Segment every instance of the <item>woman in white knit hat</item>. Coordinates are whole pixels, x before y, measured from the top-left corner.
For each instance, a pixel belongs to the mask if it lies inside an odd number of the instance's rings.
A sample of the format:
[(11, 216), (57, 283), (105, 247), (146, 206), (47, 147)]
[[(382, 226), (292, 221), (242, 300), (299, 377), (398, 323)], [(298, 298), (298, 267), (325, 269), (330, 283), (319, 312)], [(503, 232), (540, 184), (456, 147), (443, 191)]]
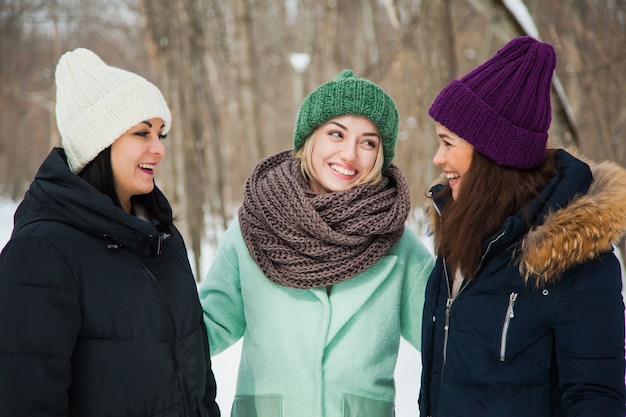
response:
[(41, 167), (16, 212), (12, 237), (0, 255), (0, 415), (5, 416), (182, 416), (195, 417), (220, 416), (215, 399), (216, 386), (206, 345), (207, 338), (194, 280), (182, 237), (173, 224), (172, 210), (164, 194), (155, 186), (153, 177), (166, 152), (162, 142), (171, 126), (171, 113), (158, 87), (133, 73), (107, 65), (91, 51), (80, 48), (62, 55), (56, 69), (57, 100), (56, 116), (63, 147), (53, 149)]

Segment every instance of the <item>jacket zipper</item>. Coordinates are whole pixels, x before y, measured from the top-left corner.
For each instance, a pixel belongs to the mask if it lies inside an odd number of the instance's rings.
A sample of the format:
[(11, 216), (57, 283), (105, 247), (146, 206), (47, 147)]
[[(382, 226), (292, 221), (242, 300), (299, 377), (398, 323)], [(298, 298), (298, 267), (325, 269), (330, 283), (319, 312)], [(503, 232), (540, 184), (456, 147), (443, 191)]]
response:
[(172, 347), (173, 361), (177, 378), (182, 395), (184, 408), (186, 416), (191, 416), (191, 411), (186, 384), (179, 365), (178, 356), (178, 351), (176, 341), (176, 330), (172, 313), (171, 308), (163, 290), (157, 279), (144, 263), (143, 257), (141, 257), (141, 262), (144, 269), (147, 273), (158, 290), (159, 294), (164, 305), (167, 320), (170, 331), (170, 335)]
[(512, 292), (509, 297), (509, 302), (503, 326), (500, 347), (500, 361), (504, 363), (506, 356), (507, 342), (507, 338), (511, 320), (514, 318), (514, 305), (517, 298), (518, 294), (514, 292)]
[[(447, 348), (448, 336), (448, 332), (450, 321), (450, 312), (451, 308), (454, 298), (448, 297), (446, 304), (445, 314), (444, 335), (443, 358), (443, 365), (445, 365), (447, 357)], [(443, 368), (442, 373), (443, 375)]]
[(466, 281), (461, 287), (455, 297), (452, 296), (451, 291), (451, 286), (447, 265), (445, 259), (443, 259), (444, 267), (444, 271), (446, 279), (447, 284), (448, 296), (446, 302), (445, 314), (444, 331), (443, 359), (442, 364), (442, 368), (441, 375), (443, 376), (445, 366), (447, 358), (447, 349), (449, 333), (450, 322), (450, 318), (452, 305), (454, 301), (458, 296), (465, 288), (469, 282)]
[[(452, 305), (454, 301), (466, 287), (469, 282), (465, 282), (456, 295), (456, 297), (452, 297), (451, 291), (450, 278), (449, 278), (447, 265), (445, 259), (443, 259), (443, 266), (447, 284), (448, 296), (446, 303), (445, 314), (444, 334), (443, 357), (441, 375), (443, 377), (444, 370), (447, 358), (447, 348), (449, 335), (450, 319)], [(480, 268), (493, 243), (497, 242), (505, 233), (503, 230), (502, 233), (493, 239), (489, 244), (483, 255), (477, 268), (477, 272)]]

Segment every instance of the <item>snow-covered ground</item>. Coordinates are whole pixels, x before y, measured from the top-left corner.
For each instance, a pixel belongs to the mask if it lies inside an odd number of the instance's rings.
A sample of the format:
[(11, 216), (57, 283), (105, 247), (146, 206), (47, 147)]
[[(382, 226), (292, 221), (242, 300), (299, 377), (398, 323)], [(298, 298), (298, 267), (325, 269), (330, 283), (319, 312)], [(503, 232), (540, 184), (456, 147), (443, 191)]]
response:
[[(397, 388), (396, 407), (396, 416), (401, 417), (418, 416), (417, 398), (419, 393), (421, 364), (419, 352), (402, 339), (396, 371), (396, 384)], [(230, 415), (230, 409), (235, 391), (237, 374), (241, 349), (241, 342), (212, 358), (214, 371), (218, 386), (217, 400), (224, 416)], [(0, 250), (9, 240), (13, 225), (13, 214), (18, 204), (5, 199), (0, 199)], [(201, 270), (207, 271), (211, 259), (205, 259)], [(203, 253), (212, 253), (206, 249)]]

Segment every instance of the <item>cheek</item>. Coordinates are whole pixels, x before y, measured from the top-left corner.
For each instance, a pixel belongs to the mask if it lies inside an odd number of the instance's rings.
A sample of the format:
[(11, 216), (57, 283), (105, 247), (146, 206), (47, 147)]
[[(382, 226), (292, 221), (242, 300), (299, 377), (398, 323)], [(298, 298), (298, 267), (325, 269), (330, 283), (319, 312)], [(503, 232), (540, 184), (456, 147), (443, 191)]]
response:
[(118, 154), (115, 158), (112, 152), (111, 157), (111, 167), (114, 178), (117, 178), (122, 173), (124, 165), (124, 160), (123, 156), (119, 155)]
[(131, 161), (130, 155), (122, 148), (118, 148), (116, 153), (113, 148), (111, 151), (111, 165), (112, 173), (113, 177), (116, 182), (124, 182), (124, 179), (130, 174), (129, 167), (134, 165)]
[(114, 142), (111, 148), (110, 156), (110, 160), (112, 168), (119, 167), (121, 163), (121, 161), (124, 157), (125, 151), (124, 153), (124, 148), (121, 144), (119, 140), (115, 142)]
[(464, 173), (467, 173), (469, 170), (471, 165), (472, 159), (472, 153), (470, 152), (465, 155), (464, 156), (463, 165), (464, 163)]
[(377, 152), (367, 152), (367, 156), (366, 154), (364, 161), (365, 162), (364, 167), (368, 174), (373, 169), (376, 163), (377, 156)]
[(323, 165), (324, 165), (323, 161), (319, 158), (313, 158), (311, 162), (310, 166), (312, 169), (314, 175), (319, 179), (319, 178), (323, 172)]
[(317, 172), (320, 166), (324, 163), (325, 157), (325, 150), (323, 145), (319, 144), (320, 141), (316, 141), (313, 146), (311, 152), (310, 161), (310, 165), (313, 169), (313, 170)]

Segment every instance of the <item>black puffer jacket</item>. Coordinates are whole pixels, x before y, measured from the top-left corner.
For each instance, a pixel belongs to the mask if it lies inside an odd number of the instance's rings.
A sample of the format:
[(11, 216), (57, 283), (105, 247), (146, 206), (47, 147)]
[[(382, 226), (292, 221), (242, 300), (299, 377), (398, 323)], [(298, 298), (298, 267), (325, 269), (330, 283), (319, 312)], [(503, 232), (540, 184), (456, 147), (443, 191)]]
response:
[[(505, 221), (501, 230), (483, 244), (482, 264), (474, 281), (463, 286), (454, 300), (449, 293), (450, 278), (443, 259), (439, 257), (428, 282), (424, 311), (422, 341), (423, 373), (420, 398), (421, 415), (436, 417), (621, 417), (625, 416), (624, 307), (621, 291), (620, 265), (611, 246), (626, 230), (626, 171), (617, 165), (606, 163), (589, 165), (560, 150), (558, 161), (559, 174), (542, 192), (540, 197), (524, 208), (538, 219), (529, 233), (520, 216), (512, 216)], [(532, 278), (525, 282), (527, 272)], [(431, 225), (439, 219), (431, 218)]]
[[(220, 416), (215, 400), (216, 387), (208, 353), (208, 344), (196, 287), (182, 238), (175, 229), (171, 235), (159, 233), (153, 224), (131, 215), (114, 206), (109, 198), (69, 171), (61, 149), (54, 149), (44, 162), (16, 212), (13, 235), (0, 256), (0, 416), (124, 416), (195, 417)], [(164, 196), (159, 193), (161, 207), (171, 214), (171, 210)]]

